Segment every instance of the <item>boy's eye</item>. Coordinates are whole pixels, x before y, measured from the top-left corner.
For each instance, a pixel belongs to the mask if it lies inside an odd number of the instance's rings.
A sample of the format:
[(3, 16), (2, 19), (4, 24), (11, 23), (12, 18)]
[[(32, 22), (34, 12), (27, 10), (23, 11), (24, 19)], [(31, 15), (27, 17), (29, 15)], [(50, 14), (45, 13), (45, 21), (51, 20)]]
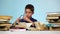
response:
[(30, 12), (25, 12), (28, 13), (32, 13)]

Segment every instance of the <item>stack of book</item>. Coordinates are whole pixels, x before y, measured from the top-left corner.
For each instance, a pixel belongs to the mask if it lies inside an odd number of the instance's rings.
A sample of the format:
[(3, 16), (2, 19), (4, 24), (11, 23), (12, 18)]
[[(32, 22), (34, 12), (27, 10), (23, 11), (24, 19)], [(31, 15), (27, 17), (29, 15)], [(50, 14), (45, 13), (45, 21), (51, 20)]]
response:
[(0, 31), (4, 31), (9, 30), (12, 25), (10, 22), (9, 22), (12, 17), (10, 16), (0, 16)]
[(46, 18), (50, 25), (51, 23), (53, 26), (52, 25), (52, 30), (60, 30), (60, 12), (56, 12), (54, 13), (53, 11), (52, 13), (48, 13), (47, 16), (47, 18)]

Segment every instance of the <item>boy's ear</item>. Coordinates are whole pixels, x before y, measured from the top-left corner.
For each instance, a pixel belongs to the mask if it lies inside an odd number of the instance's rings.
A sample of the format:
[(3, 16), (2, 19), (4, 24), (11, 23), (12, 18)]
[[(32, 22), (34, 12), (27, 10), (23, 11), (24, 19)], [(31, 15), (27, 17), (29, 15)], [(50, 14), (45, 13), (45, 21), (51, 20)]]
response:
[(34, 12), (33, 13), (34, 15)]

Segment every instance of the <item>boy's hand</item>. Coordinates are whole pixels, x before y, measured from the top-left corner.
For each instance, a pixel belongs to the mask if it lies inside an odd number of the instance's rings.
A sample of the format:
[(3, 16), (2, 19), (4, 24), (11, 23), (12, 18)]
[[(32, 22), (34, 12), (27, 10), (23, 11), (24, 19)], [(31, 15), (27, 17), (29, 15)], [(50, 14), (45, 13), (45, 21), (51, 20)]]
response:
[(23, 19), (31, 23), (33, 22), (26, 16), (24, 16)]
[(34, 26), (34, 24), (28, 17), (24, 16), (23, 19), (33, 24), (31, 25)]
[[(32, 23), (32, 26), (34, 26), (34, 23), (26, 16), (25, 16), (22, 18), (30, 23)], [(16, 24), (16, 22), (20, 22), (20, 18), (17, 18), (15, 22)]]
[(17, 18), (15, 22), (15, 23), (20, 22), (20, 18)]

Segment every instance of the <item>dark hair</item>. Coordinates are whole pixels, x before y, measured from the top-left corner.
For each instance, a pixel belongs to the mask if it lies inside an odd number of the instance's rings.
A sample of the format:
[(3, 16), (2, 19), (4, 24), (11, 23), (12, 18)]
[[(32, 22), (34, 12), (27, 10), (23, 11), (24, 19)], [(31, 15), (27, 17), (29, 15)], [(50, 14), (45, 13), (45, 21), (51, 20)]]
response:
[(25, 10), (28, 9), (30, 9), (33, 13), (34, 11), (34, 6), (30, 4), (28, 4), (27, 6), (26, 4)]

